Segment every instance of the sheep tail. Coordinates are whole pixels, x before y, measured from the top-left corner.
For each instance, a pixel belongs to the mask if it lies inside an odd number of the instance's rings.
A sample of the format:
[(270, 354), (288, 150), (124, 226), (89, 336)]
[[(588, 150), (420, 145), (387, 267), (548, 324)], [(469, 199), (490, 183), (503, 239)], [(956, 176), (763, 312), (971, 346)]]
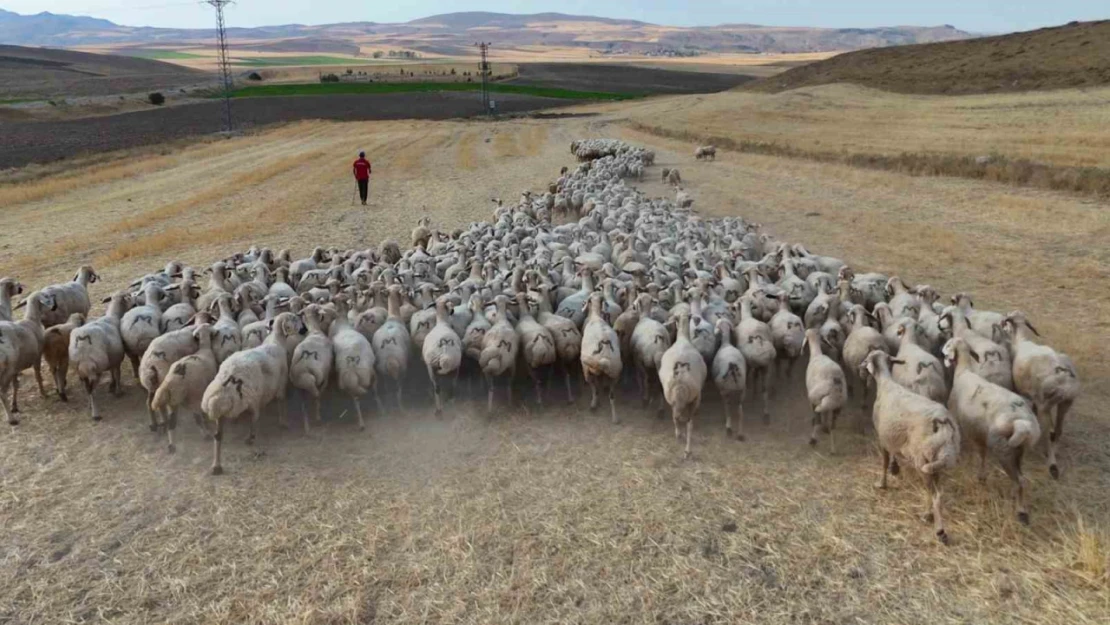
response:
[(161, 414), (165, 413), (168, 408), (173, 401), (173, 394), (172, 390), (169, 386), (164, 384), (158, 387), (151, 402), (151, 409), (156, 413)]
[(1013, 422), (1013, 432), (1007, 441), (1010, 448), (1017, 448), (1034, 442), (1034, 433), (1032, 423), (1022, 420)]

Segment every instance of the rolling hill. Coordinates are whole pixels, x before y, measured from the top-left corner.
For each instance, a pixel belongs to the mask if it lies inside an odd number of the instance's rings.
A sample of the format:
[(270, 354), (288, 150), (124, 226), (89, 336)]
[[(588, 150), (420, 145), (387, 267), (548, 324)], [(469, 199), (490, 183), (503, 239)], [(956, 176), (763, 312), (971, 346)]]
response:
[[(823, 52), (962, 39), (973, 35), (948, 25), (932, 27), (903, 26), (861, 29), (787, 28), (740, 24), (687, 28), (657, 25), (637, 21), (550, 13), (525, 15), (479, 12), (466, 12), (432, 16), (398, 24), (360, 22), (320, 25), (284, 25), (228, 29), (232, 39), (258, 46), (280, 43), (287, 48), (294, 41), (303, 49), (314, 48), (313, 40), (325, 40), (333, 49), (338, 41), (353, 45), (406, 49), (433, 54), (473, 54), (472, 43), (479, 39), (494, 41), (499, 49), (528, 46), (559, 46), (589, 49), (603, 54), (615, 52), (666, 55), (684, 55), (702, 52)], [(123, 26), (99, 19), (49, 14), (23, 15), (0, 10), (0, 43), (41, 46), (66, 47), (105, 45), (167, 45), (211, 40), (214, 36), (212, 29), (179, 29)]]
[(154, 60), (111, 55), (94, 54), (65, 50), (0, 45), (0, 100), (51, 97), (56, 95), (75, 96), (94, 96), (162, 89), (209, 81), (209, 74)]
[(972, 40), (865, 50), (838, 55), (826, 60), (798, 67), (751, 84), (746, 89), (777, 92), (803, 87), (835, 83), (849, 83), (896, 92), (923, 94), (961, 94), (1022, 91), (1110, 85), (1110, 20), (1093, 22), (1075, 22), (1062, 26)]

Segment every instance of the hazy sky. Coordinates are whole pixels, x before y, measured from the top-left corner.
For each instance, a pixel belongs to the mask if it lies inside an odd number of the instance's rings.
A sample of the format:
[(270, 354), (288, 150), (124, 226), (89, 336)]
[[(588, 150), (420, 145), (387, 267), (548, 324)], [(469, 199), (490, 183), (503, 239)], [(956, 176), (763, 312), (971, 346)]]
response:
[[(962, 29), (980, 32), (1007, 32), (1062, 24), (1072, 20), (1090, 20), (1110, 17), (1110, 4), (1104, 0), (776, 0), (641, 0), (621, 2), (609, 0), (469, 0), (408, 0), (400, 3), (357, 0), (240, 0), (228, 10), (228, 21), (231, 26), (253, 26), (291, 23), (314, 24), (347, 21), (399, 22), (440, 13), (476, 10), (519, 13), (552, 11), (633, 19), (662, 24), (690, 26), (741, 23), (773, 25), (841, 27), (870, 27), (886, 25), (930, 25), (951, 24)], [(210, 27), (212, 20), (210, 8), (198, 1), (174, 0), (0, 0), (0, 8), (26, 14), (48, 11), (105, 18), (121, 24), (175, 27)]]

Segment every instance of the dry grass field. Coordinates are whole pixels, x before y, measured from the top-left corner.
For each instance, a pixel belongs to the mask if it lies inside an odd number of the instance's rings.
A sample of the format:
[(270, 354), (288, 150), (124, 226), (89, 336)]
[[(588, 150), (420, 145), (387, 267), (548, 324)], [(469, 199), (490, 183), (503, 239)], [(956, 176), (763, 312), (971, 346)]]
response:
[[(740, 214), (782, 237), (943, 291), (969, 290), (981, 308), (1025, 310), (1049, 341), (1075, 358), (1086, 386), (1062, 438), (1062, 480), (1053, 483), (1040, 456), (1030, 461), (1032, 526), (1016, 523), (1000, 472), (980, 487), (968, 457), (945, 487), (952, 546), (940, 546), (917, 517), (924, 497), (916, 481), (898, 478), (888, 493), (872, 489), (881, 465), (868, 434), (856, 431), (852, 413), (837, 456), (805, 446), (809, 415), (799, 388), (785, 390), (773, 406), (772, 426), (751, 419), (745, 444), (725, 439), (717, 399), (703, 405), (693, 461), (683, 462), (670, 428), (627, 399), (620, 427), (578, 402), (574, 406), (519, 404), (487, 420), (479, 403), (462, 398), (437, 421), (419, 375), (411, 378), (408, 410), (375, 414), (362, 434), (338, 402), (311, 436), (284, 431), (267, 415), (256, 449), (241, 444), (247, 427), (232, 427), (221, 478), (207, 476), (210, 450), (194, 427), (182, 427), (175, 456), (148, 429), (140, 390), (125, 369), (125, 397), (105, 400), (105, 422), (92, 424), (79, 390), (70, 406), (38, 398), (25, 381), (25, 421), (0, 435), (0, 622), (21, 623), (833, 623), (1105, 623), (1110, 610), (1110, 426), (1103, 408), (1110, 397), (1110, 362), (1101, 354), (1110, 325), (1110, 204), (1073, 195), (956, 178), (926, 178), (795, 159), (723, 151), (715, 163), (694, 163), (691, 144), (631, 129), (629, 122), (719, 125), (711, 133), (778, 133), (774, 140), (871, 150), (932, 149), (1035, 154), (1064, 161), (1104, 164), (1096, 142), (1106, 140), (1082, 94), (1009, 101), (908, 99), (838, 88), (775, 96), (731, 94), (582, 107), (598, 117), (487, 122), (301, 122), (234, 139), (124, 155), (65, 176), (45, 172), (0, 185), (0, 229), (11, 234), (0, 245), (2, 271), (35, 286), (68, 278), (79, 263), (93, 263), (103, 276), (97, 297), (172, 258), (201, 266), (254, 242), (303, 254), (316, 242), (352, 248), (406, 235), (425, 212), (445, 229), (489, 216), (492, 199), (542, 187), (571, 159), (566, 145), (583, 136), (614, 136), (655, 148), (660, 166), (678, 166), (703, 215)], [(353, 207), (348, 165), (360, 148), (375, 162), (370, 207)], [(645, 191), (665, 194), (654, 169)], [(934, 116), (935, 133), (919, 117)]]

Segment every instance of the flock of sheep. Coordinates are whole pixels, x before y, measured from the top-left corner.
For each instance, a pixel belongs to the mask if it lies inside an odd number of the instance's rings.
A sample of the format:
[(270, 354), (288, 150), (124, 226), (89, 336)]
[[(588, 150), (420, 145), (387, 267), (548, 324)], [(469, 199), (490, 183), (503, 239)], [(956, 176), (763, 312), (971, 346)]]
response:
[[(743, 440), (743, 402), (749, 391), (761, 394), (763, 421), (769, 420), (769, 389), (790, 379), (801, 362), (812, 415), (809, 444), (827, 433), (832, 451), (836, 422), (853, 394), (871, 415), (884, 466), (880, 486), (906, 465), (922, 473), (929, 495), (929, 513), (939, 540), (947, 541), (937, 480), (956, 463), (962, 436), (979, 454), (983, 473), (991, 456), (1012, 479), (1018, 517), (1029, 522), (1021, 460), (1039, 440), (1046, 437), (1049, 471), (1058, 477), (1057, 449), (1065, 416), (1080, 391), (1076, 369), (1066, 356), (1041, 343), (1033, 326), (1020, 311), (1006, 315), (975, 309), (969, 296), (957, 293), (946, 307), (929, 285), (907, 286), (899, 277), (856, 273), (843, 262), (778, 240), (739, 218), (703, 219), (680, 202), (648, 197), (624, 182), (654, 164), (654, 153), (613, 140), (587, 140), (570, 146), (581, 162), (538, 195), (525, 193), (515, 205), (498, 203), (491, 220), (444, 233), (423, 218), (405, 251), (393, 240), (363, 251), (317, 248), (305, 259), (259, 247), (215, 263), (202, 276), (175, 261), (110, 296), (105, 315), (91, 318), (87, 286), (99, 278), (91, 267), (82, 267), (71, 282), (46, 287), (23, 298), (24, 319), (12, 322), (12, 301), (24, 288), (15, 278), (0, 279), (0, 392), (8, 421), (17, 424), (20, 373), (32, 367), (45, 398), (40, 362), (48, 362), (60, 400), (67, 401), (67, 372), (74, 372), (88, 395), (92, 419), (102, 418), (95, 392), (105, 372), (119, 394), (123, 362), (128, 359), (147, 394), (151, 430), (166, 432), (171, 453), (177, 417), (191, 414), (214, 441), (213, 474), (222, 473), (221, 446), (226, 421), (249, 414), (252, 442), (260, 414), (273, 402), (284, 425), (290, 385), (301, 395), (304, 427), (321, 418), (320, 401), (329, 388), (348, 396), (361, 428), (364, 423), (362, 399), (370, 395), (384, 413), (378, 386), (389, 387), (401, 407), (406, 373), (423, 365), (440, 414), (446, 381), (454, 388), (461, 375), (484, 378), (492, 412), (496, 386), (505, 386), (511, 403), (514, 379), (527, 375), (541, 404), (555, 370), (562, 370), (571, 403), (578, 371), (591, 392), (591, 410), (605, 394), (613, 423), (619, 422), (615, 393), (620, 382), (633, 377), (646, 406), (662, 397), (690, 456), (692, 426), (709, 383), (722, 399), (726, 432)], [(673, 169), (663, 179), (681, 182)]]

